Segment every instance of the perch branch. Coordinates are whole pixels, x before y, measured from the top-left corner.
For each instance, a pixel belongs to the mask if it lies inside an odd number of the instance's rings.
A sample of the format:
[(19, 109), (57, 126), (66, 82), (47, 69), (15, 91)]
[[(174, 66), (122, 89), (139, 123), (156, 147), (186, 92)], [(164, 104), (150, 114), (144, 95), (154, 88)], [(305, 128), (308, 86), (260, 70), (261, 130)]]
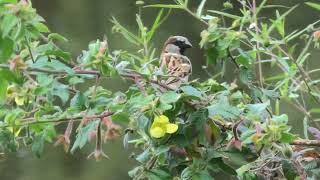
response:
[[(143, 76), (137, 73), (133, 73), (135, 74), (120, 74), (121, 77), (126, 78), (132, 80), (136, 79), (134, 78), (145, 79), (148, 83), (155, 84), (156, 84), (168, 90), (172, 90), (172, 88), (171, 88), (166, 85), (161, 83), (156, 80), (152, 79), (147, 79), (143, 78)], [(52, 74), (59, 74), (63, 75), (68, 74), (66, 71), (60, 70), (54, 70), (42, 68), (34, 68), (28, 67), (27, 66), (26, 71), (35, 72), (40, 72)], [(101, 74), (99, 71), (95, 70), (89, 70), (77, 69), (73, 71), (75, 74), (84, 75), (92, 75), (101, 76)], [(10, 68), (9, 65), (4, 64), (0, 64), (0, 68)]]
[[(310, 146), (320, 146), (320, 140), (313, 140), (301, 139), (297, 139), (290, 143), (291, 145), (295, 145)], [(232, 131), (234, 126), (235, 126), (234, 124), (229, 122), (225, 123), (217, 120), (211, 119), (215, 124), (219, 126), (223, 129), (225, 130)]]
[[(102, 119), (102, 118), (111, 116), (115, 113), (109, 112), (108, 111), (99, 115), (95, 115), (84, 117), (83, 116), (68, 118), (64, 118), (48, 120), (40, 121), (34, 120), (34, 118), (26, 118), (21, 121), (26, 121), (26, 122), (19, 124), (13, 125), (16, 127), (21, 127), (35, 124), (52, 123), (60, 123), (72, 121), (79, 121), (85, 118), (88, 119)], [(2, 125), (4, 126), (0, 126), (0, 128), (3, 128), (10, 127), (10, 125)]]

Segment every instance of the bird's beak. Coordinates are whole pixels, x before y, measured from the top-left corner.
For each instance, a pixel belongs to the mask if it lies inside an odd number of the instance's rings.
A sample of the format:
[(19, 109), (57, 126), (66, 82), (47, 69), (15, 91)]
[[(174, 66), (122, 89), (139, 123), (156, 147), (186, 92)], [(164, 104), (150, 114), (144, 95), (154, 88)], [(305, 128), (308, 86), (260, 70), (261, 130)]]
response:
[(185, 42), (186, 48), (192, 48), (193, 47), (192, 44), (188, 41)]

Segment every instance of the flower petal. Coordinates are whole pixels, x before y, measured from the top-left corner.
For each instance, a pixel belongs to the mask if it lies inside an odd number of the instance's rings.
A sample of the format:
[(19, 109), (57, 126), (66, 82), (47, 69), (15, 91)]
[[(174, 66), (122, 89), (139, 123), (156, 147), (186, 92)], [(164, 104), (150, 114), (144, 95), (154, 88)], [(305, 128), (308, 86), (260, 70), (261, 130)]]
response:
[(163, 124), (168, 123), (169, 123), (169, 118), (168, 117), (164, 115), (159, 115), (161, 116), (156, 116), (154, 120), (154, 123), (165, 123)]
[(160, 138), (164, 136), (165, 134), (165, 130), (159, 127), (153, 127), (155, 128), (151, 128), (150, 131), (150, 135), (155, 138)]
[(19, 106), (25, 105), (24, 104), (25, 98), (22, 96), (16, 96), (15, 99), (16, 104)]
[(16, 92), (17, 91), (15, 86), (13, 85), (11, 85), (7, 87), (6, 95), (10, 98), (12, 98)]
[(178, 126), (179, 125), (175, 124), (169, 123), (171, 124), (167, 124), (166, 127), (166, 132), (171, 134), (176, 132), (178, 130)]

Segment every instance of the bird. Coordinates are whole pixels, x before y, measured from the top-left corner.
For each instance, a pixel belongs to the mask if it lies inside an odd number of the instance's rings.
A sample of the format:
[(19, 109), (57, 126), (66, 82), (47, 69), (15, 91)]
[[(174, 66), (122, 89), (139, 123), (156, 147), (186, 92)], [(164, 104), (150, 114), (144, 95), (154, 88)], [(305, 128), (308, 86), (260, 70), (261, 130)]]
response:
[(188, 82), (188, 79), (192, 72), (192, 65), (190, 59), (186, 56), (184, 54), (187, 48), (192, 48), (192, 44), (190, 42), (186, 37), (180, 36), (172, 36), (168, 38), (168, 39), (164, 44), (160, 57), (160, 69), (165, 69), (167, 70), (166, 79), (164, 79), (160, 80), (160, 83), (165, 85), (171, 89), (176, 90), (184, 83)]

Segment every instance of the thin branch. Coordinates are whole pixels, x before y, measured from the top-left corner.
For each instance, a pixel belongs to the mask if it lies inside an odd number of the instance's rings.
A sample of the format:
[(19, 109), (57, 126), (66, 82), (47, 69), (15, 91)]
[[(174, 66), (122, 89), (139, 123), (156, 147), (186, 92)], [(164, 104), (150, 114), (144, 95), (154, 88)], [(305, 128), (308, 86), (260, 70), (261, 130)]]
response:
[[(66, 71), (60, 70), (55, 70), (43, 68), (36, 68), (28, 67), (24, 70), (33, 72), (40, 72), (52, 74), (59, 74), (63, 75), (68, 74)], [(80, 74), (95, 75), (100, 75), (100, 72), (95, 70), (74, 70), (75, 75), (76, 74)], [(0, 68), (5, 68), (9, 69), (10, 68), (9, 65), (4, 64), (0, 64)]]
[(31, 59), (34, 64), (35, 62), (35, 60), (32, 53), (31, 48), (29, 44), (29, 42), (26, 36), (25, 37), (26, 45)]
[(232, 61), (235, 65), (237, 69), (240, 69), (240, 67), (236, 61), (236, 60), (233, 56), (229, 47), (227, 49), (228, 56)]
[(207, 22), (200, 17), (199, 17), (189, 9), (187, 8), (185, 8), (185, 11), (189, 13), (189, 14), (197, 19), (201, 22), (206, 26), (209, 26), (208, 22)]
[(298, 145), (313, 146), (320, 146), (320, 140), (313, 140), (299, 139), (300, 140), (295, 140), (290, 144), (293, 145)]
[[(91, 119), (89, 120), (96, 119), (100, 119), (106, 117), (112, 116), (115, 113), (107, 111), (99, 115), (94, 115), (85, 117), (81, 116), (68, 118), (55, 119), (39, 121), (38, 120), (34, 120), (34, 118), (26, 118), (21, 121), (28, 121), (20, 124), (16, 124), (15, 127), (20, 127), (32, 125), (36, 124), (51, 123), (55, 123), (57, 124), (72, 121), (80, 121), (85, 118), (86, 119)], [(3, 128), (10, 127), (10, 125), (2, 125), (0, 128)]]
[[(121, 77), (126, 78), (133, 80), (136, 78), (145, 79), (148, 83), (155, 84), (156, 84), (168, 90), (173, 90), (173, 89), (166, 85), (159, 82), (159, 81), (152, 79), (146, 79), (141, 75), (137, 73), (131, 74), (127, 74), (120, 74)], [(64, 75), (65, 74), (69, 74), (65, 71), (59, 70), (55, 70), (40, 68), (31, 68), (29, 67), (25, 70), (27, 71), (31, 71), (47, 73), (52, 74), (60, 74)], [(93, 70), (74, 70), (75, 75), (76, 74), (83, 75), (94, 75), (101, 76), (101, 74), (99, 71)], [(0, 68), (9, 68), (9, 65), (1, 64), (0, 63)]]
[[(291, 145), (295, 145), (310, 146), (320, 146), (320, 140), (313, 140), (301, 139), (297, 139), (290, 143)], [(225, 122), (220, 121), (212, 119), (211, 119), (214, 123), (222, 128), (222, 129), (230, 131), (234, 131), (234, 126), (236, 126), (238, 122), (235, 123), (235, 124), (228, 122), (225, 123)]]
[[(297, 61), (297, 60), (292, 57), (292, 56), (279, 46), (277, 48), (288, 57), (290, 58), (297, 67), (300, 74), (301, 74), (303, 82), (304, 82), (309, 92), (309, 93), (314, 100), (319, 104), (320, 104), (320, 100), (313, 94), (313, 90), (308, 83), (308, 81), (312, 82), (311, 78), (310, 77), (306, 71), (305, 73), (305, 71)], [(319, 89), (315, 86), (311, 84), (311, 86), (313, 86), (316, 91), (319, 92)]]
[[(263, 80), (262, 63), (259, 61), (261, 61), (260, 52), (259, 53), (260, 49), (260, 44), (257, 40), (256, 44), (257, 54), (258, 70), (258, 76), (260, 87), (264, 88), (263, 87)], [(259, 30), (257, 17), (256, 4), (256, 0), (253, 0), (252, 3), (252, 11), (254, 18), (254, 23), (255, 31), (258, 37), (259, 33)]]
[[(52, 41), (51, 41), (45, 36), (41, 34), (40, 38), (46, 43), (51, 43), (55, 48), (60, 49), (59, 46), (58, 46)], [(69, 66), (70, 67), (75, 67), (76, 65), (77, 64), (73, 62), (71, 58), (70, 62), (67, 61), (63, 59), (56, 59), (63, 63)]]

